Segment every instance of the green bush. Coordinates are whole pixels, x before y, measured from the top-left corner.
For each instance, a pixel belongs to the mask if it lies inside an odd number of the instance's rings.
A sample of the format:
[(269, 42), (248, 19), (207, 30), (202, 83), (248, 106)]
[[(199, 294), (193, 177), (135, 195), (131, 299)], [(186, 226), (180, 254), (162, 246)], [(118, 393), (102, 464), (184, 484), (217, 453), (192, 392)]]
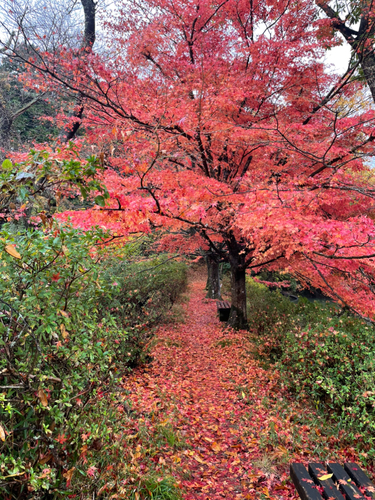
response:
[(106, 455), (106, 446), (110, 446), (114, 423), (115, 407), (110, 401), (115, 399), (116, 378), (125, 371), (132, 354), (129, 350), (127, 331), (117, 326), (110, 314), (99, 313), (96, 305), (100, 295), (111, 292), (112, 285), (101, 280), (101, 257), (94, 244), (105, 235), (99, 231), (80, 232), (70, 227), (55, 227), (49, 230), (35, 229), (13, 234), (8, 226), (4, 226), (0, 233), (1, 268), (0, 276), (0, 488), (6, 498), (42, 498), (42, 491), (64, 492), (75, 476), (74, 483), (93, 482), (96, 470)]
[(168, 313), (179, 297), (187, 288), (187, 267), (185, 263), (176, 261), (167, 255), (152, 256), (146, 260), (130, 261), (126, 258), (109, 260), (101, 278), (108, 282), (117, 284), (110, 296), (101, 295), (99, 306), (103, 311), (109, 309), (119, 324), (124, 325), (132, 332), (135, 339), (143, 332), (148, 331), (150, 327), (164, 320)]
[(336, 315), (339, 311), (336, 305), (329, 302), (325, 303), (319, 302), (311, 302), (300, 296), (297, 303), (291, 302), (288, 297), (283, 296), (279, 290), (273, 291), (269, 290), (266, 286), (253, 280), (252, 278), (247, 278), (247, 289), (248, 305), (247, 309), (249, 328), (255, 332), (261, 339), (262, 354), (269, 356), (272, 361), (276, 361), (281, 355), (284, 349), (283, 342), (289, 332), (298, 329), (303, 328), (312, 323), (318, 323), (324, 325), (329, 323), (329, 316)]
[[(83, 232), (66, 225), (39, 229), (21, 229), (7, 225), (0, 232), (0, 490), (11, 499), (42, 499), (47, 490), (56, 498), (78, 492), (88, 498), (108, 481), (108, 470), (118, 470), (121, 462), (115, 436), (121, 435), (121, 412), (128, 411), (118, 379), (143, 359), (143, 347), (151, 325), (162, 319), (186, 286), (186, 266), (164, 256), (136, 263), (127, 261), (134, 251), (123, 249), (124, 258), (112, 257), (108, 249), (100, 250), (105, 233), (99, 229)], [(122, 473), (117, 472), (114, 481), (120, 481)]]
[(270, 291), (265, 285), (255, 282), (252, 278), (247, 278), (247, 294), (248, 300), (247, 311), (249, 328), (262, 337), (262, 341), (264, 352), (268, 355), (277, 355), (280, 347), (280, 341), (287, 331), (293, 326), (294, 316), (296, 306), (293, 304), (278, 291)]
[(300, 297), (297, 304), (291, 302), (278, 291), (271, 292), (265, 286), (248, 279), (248, 311), (250, 328), (258, 335), (260, 355), (267, 357), (281, 373), (282, 382), (301, 399), (309, 398), (318, 409), (324, 410), (327, 418), (332, 419), (350, 432), (349, 436), (358, 443), (362, 439), (362, 446), (368, 453), (374, 441), (375, 421), (375, 328), (330, 303), (310, 302)]
[(329, 317), (323, 322), (312, 322), (307, 328), (292, 331), (287, 333), (282, 342), (282, 353), (278, 366), (283, 375), (288, 386), (302, 396), (309, 396), (317, 406), (323, 406), (330, 416), (352, 431), (352, 437), (360, 438), (359, 434), (366, 435), (367, 444), (374, 443), (375, 419), (375, 333), (374, 328), (356, 318), (346, 315), (341, 317)]

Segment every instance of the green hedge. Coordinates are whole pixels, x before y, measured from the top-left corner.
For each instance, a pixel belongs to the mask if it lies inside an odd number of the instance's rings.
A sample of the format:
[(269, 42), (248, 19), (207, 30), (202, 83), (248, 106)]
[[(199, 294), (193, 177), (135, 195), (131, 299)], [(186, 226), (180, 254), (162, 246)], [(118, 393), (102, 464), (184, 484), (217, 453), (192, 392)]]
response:
[(103, 294), (100, 298), (99, 305), (100, 310), (110, 310), (120, 325), (125, 325), (135, 333), (141, 331), (147, 330), (155, 324), (164, 320), (179, 297), (187, 288), (187, 267), (185, 263), (176, 261), (173, 257), (164, 254), (157, 256), (151, 256), (145, 260), (130, 261), (126, 258), (109, 260), (101, 278), (112, 285), (111, 295), (107, 296)]
[(375, 420), (375, 328), (371, 325), (329, 303), (310, 302), (300, 297), (297, 304), (292, 303), (278, 291), (272, 292), (262, 285), (250, 279), (248, 283), (248, 291), (249, 303), (248, 308), (250, 328), (259, 335), (259, 353), (270, 360), (281, 373), (282, 382), (300, 398), (309, 398), (314, 406), (323, 410), (328, 418), (332, 419), (348, 431), (354, 441), (368, 452), (368, 456), (375, 455), (372, 446), (374, 442)]

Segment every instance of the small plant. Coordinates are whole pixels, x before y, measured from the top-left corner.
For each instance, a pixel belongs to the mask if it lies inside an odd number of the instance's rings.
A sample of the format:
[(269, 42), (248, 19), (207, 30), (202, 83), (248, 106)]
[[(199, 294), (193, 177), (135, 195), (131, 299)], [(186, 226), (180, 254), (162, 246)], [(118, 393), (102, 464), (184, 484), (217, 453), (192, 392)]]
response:
[(135, 500), (136, 498), (155, 500), (181, 500), (181, 493), (176, 485), (175, 480), (171, 477), (163, 477), (149, 474), (143, 477), (140, 485), (138, 489), (137, 496), (134, 494), (131, 498)]

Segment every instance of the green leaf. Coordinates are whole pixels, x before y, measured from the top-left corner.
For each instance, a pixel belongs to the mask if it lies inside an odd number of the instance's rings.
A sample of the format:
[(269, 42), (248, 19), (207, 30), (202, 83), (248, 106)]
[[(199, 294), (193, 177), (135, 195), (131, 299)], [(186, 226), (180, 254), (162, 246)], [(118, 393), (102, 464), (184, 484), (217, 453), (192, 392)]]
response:
[(5, 170), (11, 170), (13, 169), (13, 165), (11, 161), (9, 159), (5, 159), (2, 164), (2, 169)]
[(100, 206), (103, 207), (105, 206), (105, 199), (102, 195), (98, 195), (100, 196), (95, 197), (95, 203)]

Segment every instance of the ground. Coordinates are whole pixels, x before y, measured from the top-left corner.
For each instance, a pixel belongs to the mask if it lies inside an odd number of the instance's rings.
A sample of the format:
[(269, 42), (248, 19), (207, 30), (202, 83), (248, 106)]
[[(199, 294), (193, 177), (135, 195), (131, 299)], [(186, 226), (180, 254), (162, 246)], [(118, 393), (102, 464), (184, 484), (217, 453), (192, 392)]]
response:
[(152, 363), (134, 372), (123, 381), (129, 403), (127, 435), (129, 446), (125, 454), (130, 462), (130, 471), (134, 477), (134, 499), (144, 498), (136, 478), (146, 477), (152, 470), (162, 478), (163, 474), (172, 476), (181, 489), (183, 499), (231, 500), (263, 498), (298, 499), (289, 477), (289, 465), (291, 461), (309, 461), (332, 455), (339, 460), (356, 460), (354, 449), (341, 446), (338, 437), (322, 437), (317, 416), (314, 425), (306, 425), (301, 417), (303, 409), (294, 396), (287, 393), (283, 388), (277, 372), (271, 369), (263, 369), (254, 354), (248, 332), (230, 330), (218, 322), (215, 301), (205, 299), (205, 280), (196, 274), (189, 286), (189, 301), (184, 304), (185, 322), (160, 326), (152, 342)]

